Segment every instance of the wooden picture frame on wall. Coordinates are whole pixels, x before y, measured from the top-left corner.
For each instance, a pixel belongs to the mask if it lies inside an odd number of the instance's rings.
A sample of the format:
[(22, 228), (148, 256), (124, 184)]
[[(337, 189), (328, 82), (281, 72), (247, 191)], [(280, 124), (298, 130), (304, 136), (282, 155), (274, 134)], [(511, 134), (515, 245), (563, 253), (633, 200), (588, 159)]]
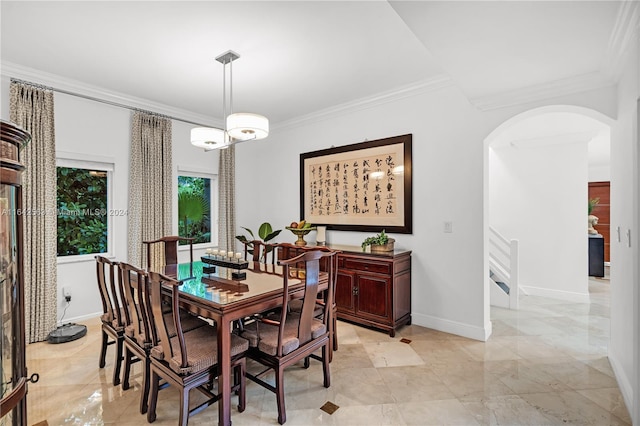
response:
[(328, 229), (354, 231), (371, 231), (378, 232), (383, 229), (388, 233), (412, 233), (412, 133), (393, 137), (304, 153), (300, 154), (300, 218), (316, 225), (325, 225)]

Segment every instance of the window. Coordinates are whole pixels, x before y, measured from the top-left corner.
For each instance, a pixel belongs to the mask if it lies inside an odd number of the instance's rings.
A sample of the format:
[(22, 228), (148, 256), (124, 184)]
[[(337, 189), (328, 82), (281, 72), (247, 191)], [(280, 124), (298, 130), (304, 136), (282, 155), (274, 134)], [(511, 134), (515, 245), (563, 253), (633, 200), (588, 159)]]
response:
[(58, 257), (63, 257), (98, 254), (104, 254), (109, 252), (109, 233), (111, 226), (110, 204), (109, 200), (112, 165), (82, 161), (58, 159), (57, 168), (57, 231), (58, 235), (57, 250)]
[[(178, 176), (178, 232), (180, 236), (194, 238), (194, 244), (203, 243), (210, 243), (217, 240), (212, 224), (213, 211), (212, 194), (214, 180), (213, 176), (207, 177), (197, 173), (191, 173), (187, 174), (183, 172), (183, 174)], [(181, 242), (182, 246), (187, 242)]]

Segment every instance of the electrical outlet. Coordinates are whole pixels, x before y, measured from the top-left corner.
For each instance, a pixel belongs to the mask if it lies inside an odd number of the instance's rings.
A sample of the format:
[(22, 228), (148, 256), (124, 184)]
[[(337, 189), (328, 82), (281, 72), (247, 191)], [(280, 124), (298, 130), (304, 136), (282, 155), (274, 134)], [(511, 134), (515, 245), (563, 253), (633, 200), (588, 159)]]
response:
[(443, 232), (446, 233), (451, 233), (453, 232), (452, 227), (452, 222), (450, 221), (445, 221), (443, 224)]
[(62, 288), (63, 292), (63, 296), (66, 298), (70, 298), (72, 296), (71, 291), (71, 287), (67, 286), (66, 286)]

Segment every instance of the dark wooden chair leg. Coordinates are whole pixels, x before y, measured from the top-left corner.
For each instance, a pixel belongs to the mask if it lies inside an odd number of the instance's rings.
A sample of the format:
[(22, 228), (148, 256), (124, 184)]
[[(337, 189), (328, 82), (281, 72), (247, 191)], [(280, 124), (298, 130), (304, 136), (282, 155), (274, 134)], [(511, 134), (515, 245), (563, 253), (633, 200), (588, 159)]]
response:
[(322, 347), (322, 361), (323, 365), (324, 383), (324, 387), (326, 388), (330, 387), (330, 378), (329, 355), (329, 345), (327, 344)]
[(188, 422), (189, 412), (189, 394), (190, 388), (186, 387), (182, 389), (182, 396), (180, 405), (179, 420), (179, 425), (183, 426), (187, 426)]
[(131, 370), (132, 359), (134, 355), (129, 349), (125, 347), (124, 352), (125, 350), (124, 359), (124, 370), (122, 380), (122, 389), (127, 391), (130, 387), (129, 378)]
[(278, 412), (278, 421), (282, 426), (286, 421), (285, 399), (284, 392), (284, 367), (279, 366), (275, 370), (276, 391), (276, 395)]
[(142, 394), (140, 402), (140, 410), (141, 414), (147, 413), (148, 409), (148, 404), (150, 385), (150, 362), (148, 358), (144, 358), (143, 381), (143, 385)]
[(121, 380), (120, 376), (121, 368), (123, 357), (123, 338), (116, 338), (116, 348), (115, 361), (113, 379), (113, 385), (115, 386), (119, 385)]
[(102, 342), (100, 358), (99, 363), (99, 368), (104, 368), (104, 367), (106, 363), (106, 354), (108, 343), (108, 336), (103, 330), (102, 332)]
[(246, 389), (245, 366), (245, 361), (243, 360), (235, 369), (237, 373), (238, 377), (239, 390), (238, 395), (238, 412), (244, 412), (246, 405)]
[(148, 407), (147, 416), (147, 420), (150, 424), (156, 420), (156, 409), (158, 393), (159, 383), (159, 377), (156, 372), (152, 372), (150, 379), (150, 391)]

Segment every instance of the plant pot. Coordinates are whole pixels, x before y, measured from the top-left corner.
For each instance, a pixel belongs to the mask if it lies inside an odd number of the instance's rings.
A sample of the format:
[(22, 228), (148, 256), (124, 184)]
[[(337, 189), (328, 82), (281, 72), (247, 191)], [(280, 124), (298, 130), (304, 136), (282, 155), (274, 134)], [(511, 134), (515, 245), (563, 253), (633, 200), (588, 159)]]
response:
[(385, 244), (379, 245), (375, 244), (371, 244), (370, 248), (371, 252), (389, 252), (394, 250), (394, 245), (395, 239), (391, 238), (389, 238), (387, 243)]

